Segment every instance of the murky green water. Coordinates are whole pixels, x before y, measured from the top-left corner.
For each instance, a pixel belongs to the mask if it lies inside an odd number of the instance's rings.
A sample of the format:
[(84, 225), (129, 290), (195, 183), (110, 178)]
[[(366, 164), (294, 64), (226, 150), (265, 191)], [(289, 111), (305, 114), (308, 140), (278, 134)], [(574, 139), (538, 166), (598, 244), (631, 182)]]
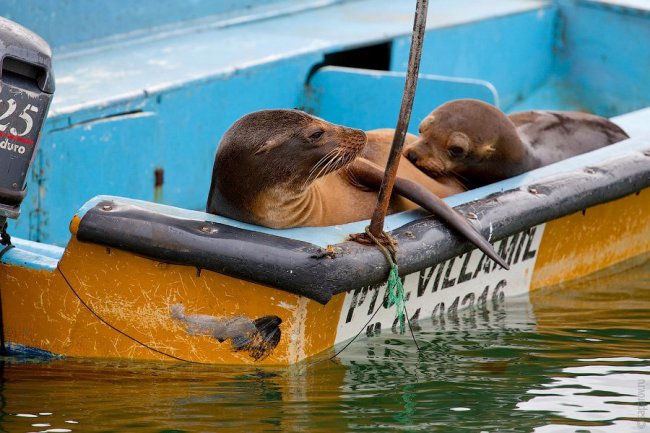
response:
[(619, 273), (540, 293), (534, 297), (535, 310), (525, 301), (506, 304), (502, 309), (479, 312), (464, 311), (441, 322), (421, 321), (414, 334), (419, 350), (409, 334), (399, 335), (388, 332), (354, 342), (333, 362), (325, 359), (288, 369), (240, 369), (173, 364), (128, 363), (62, 360), (44, 363), (8, 361), (2, 365), (0, 432), (267, 432), (290, 431), (329, 432), (347, 431), (500, 432), (650, 432), (650, 294), (650, 262)]

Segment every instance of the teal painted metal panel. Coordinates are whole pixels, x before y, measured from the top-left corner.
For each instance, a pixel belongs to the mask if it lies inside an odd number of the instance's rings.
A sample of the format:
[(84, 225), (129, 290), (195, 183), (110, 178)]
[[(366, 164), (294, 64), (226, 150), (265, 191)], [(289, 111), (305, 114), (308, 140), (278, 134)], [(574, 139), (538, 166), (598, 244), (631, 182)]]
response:
[(11, 240), (16, 248), (36, 254), (39, 254), (52, 259), (56, 260), (60, 260), (64, 252), (64, 248), (63, 248), (49, 244), (40, 243), (22, 239), (16, 238)]
[[(646, 15), (650, 17), (650, 3), (646, 0), (578, 0), (585, 5), (590, 5), (602, 8), (608, 8), (619, 13), (627, 13), (635, 15)], [(567, 0), (555, 0), (561, 2)]]
[(122, 0), (3, 0), (0, 4), (0, 15), (15, 21), (35, 31), (48, 41), (54, 49), (69, 45), (76, 45), (98, 39), (106, 39), (121, 34), (126, 34), (130, 37), (151, 32), (152, 28), (165, 27), (159, 30), (174, 31), (174, 25), (180, 23), (187, 28), (188, 21), (197, 21), (194, 25), (214, 25), (220, 22), (251, 20), (289, 12), (298, 9), (311, 8), (338, 2), (323, 0), (185, 0), (140, 0), (133, 2)]
[(19, 246), (10, 250), (6, 255), (2, 257), (2, 263), (40, 270), (48, 270), (50, 271), (56, 269), (59, 259), (54, 258), (41, 254), (20, 248)]
[[(316, 20), (309, 16), (295, 22), (305, 26), (303, 33), (325, 33), (328, 40), (338, 37), (331, 30), (357, 33), (373, 25), (385, 32), (371, 36), (376, 39), (393, 37), (396, 31), (403, 35), (409, 33), (415, 1), (375, 0), (146, 0), (131, 2), (124, 0), (3, 0), (0, 4), (0, 15), (16, 21), (40, 34), (57, 50), (63, 46), (64, 51), (97, 41), (109, 43), (136, 37), (151, 37), (151, 32), (184, 33), (189, 28), (213, 28), (287, 15), (302, 11), (323, 9), (330, 5), (344, 5), (317, 12)], [(429, 27), (446, 26), (529, 9), (547, 1), (495, 0), (488, 2), (478, 2), (474, 0), (438, 0), (430, 4)]]
[(650, 73), (650, 12), (646, 9), (623, 8), (592, 1), (568, 2), (562, 1), (563, 26), (562, 39), (561, 71), (566, 74), (565, 80), (573, 87), (578, 98), (594, 112), (604, 116), (611, 116), (650, 106), (650, 81), (648, 77)]
[[(513, 14), (457, 26), (434, 29), (427, 32), (423, 50), (421, 68), (422, 73), (448, 76), (467, 77), (489, 81), (495, 86), (499, 94), (502, 108), (507, 111), (510, 106), (523, 99), (532, 91), (544, 84), (551, 73), (553, 66), (555, 27), (557, 16), (557, 7), (547, 6), (531, 11)], [(394, 43), (391, 65), (392, 70), (405, 71), (408, 60), (410, 37), (397, 38)]]
[(156, 112), (143, 112), (123, 115), (77, 125), (73, 127), (49, 132), (41, 147), (41, 169), (39, 190), (39, 229), (36, 237), (39, 241), (60, 244), (65, 244), (70, 236), (66, 226), (74, 215), (74, 210), (92, 196), (101, 191), (113, 191), (117, 194), (132, 195), (139, 198), (153, 199), (153, 173), (155, 162), (161, 153), (155, 144), (160, 138)]
[(64, 249), (53, 245), (34, 242), (14, 237), (12, 240), (14, 247), (5, 253), (1, 260), (2, 263), (42, 270), (51, 270), (55, 269), (64, 252)]
[(572, 85), (563, 78), (552, 74), (544, 84), (526, 95), (524, 99), (517, 101), (514, 105), (510, 105), (505, 111), (509, 113), (530, 110), (555, 110), (574, 111), (593, 112), (593, 108), (587, 105), (585, 101), (579, 98), (576, 92), (575, 86)]
[[(57, 90), (51, 109), (51, 116), (76, 115), (93, 107), (106, 111), (111, 106), (175, 87), (189, 86), (201, 81), (221, 79), (263, 63), (272, 63), (309, 54), (319, 55), (390, 40), (410, 33), (412, 28), (413, 1), (365, 0), (342, 3), (338, 5), (225, 28), (206, 28), (189, 32), (163, 33), (149, 39), (133, 39), (95, 49), (54, 56), (54, 68), (57, 81)], [(430, 28), (440, 28), (523, 11), (536, 10), (544, 1), (494, 0), (479, 7), (474, 0), (446, 0), (431, 4)], [(83, 119), (73, 118), (73, 123)]]
[[(401, 103), (405, 80), (405, 73), (374, 71), (336, 67), (325, 67), (314, 74), (307, 89), (305, 105), (306, 110), (329, 121), (367, 130), (381, 128), (395, 128)], [(409, 130), (413, 133), (417, 133), (419, 123), (437, 106), (452, 99), (465, 98), (479, 99), (498, 106), (498, 97), (492, 84), (479, 80), (425, 75), (421, 75), (418, 81)]]

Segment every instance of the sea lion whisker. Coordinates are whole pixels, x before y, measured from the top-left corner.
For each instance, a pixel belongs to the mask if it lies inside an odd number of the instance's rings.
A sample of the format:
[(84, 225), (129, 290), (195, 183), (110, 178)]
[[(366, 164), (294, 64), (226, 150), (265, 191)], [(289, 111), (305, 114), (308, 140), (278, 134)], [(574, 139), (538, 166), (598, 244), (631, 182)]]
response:
[(336, 167), (336, 162), (341, 156), (340, 151), (339, 153), (337, 148), (337, 151), (331, 158), (326, 165), (323, 166), (319, 171), (315, 178), (315, 179), (319, 178), (323, 175), (324, 175), (328, 173), (333, 170), (332, 169)]
[(320, 159), (314, 166), (310, 171), (311, 174), (327, 163), (337, 154), (338, 150), (339, 149), (335, 148), (331, 150)]
[(336, 148), (335, 150), (329, 152), (326, 156), (328, 161), (323, 165), (320, 168), (317, 173), (313, 170), (310, 171), (309, 175), (306, 180), (303, 184), (302, 188), (304, 189), (309, 183), (319, 178), (323, 173), (327, 173), (328, 167), (331, 166), (332, 162), (336, 160), (337, 156)]
[(350, 162), (357, 158), (359, 153), (357, 149), (347, 149), (343, 154), (337, 169), (347, 166)]
[(311, 173), (304, 184), (303, 183), (303, 188), (309, 183), (319, 178), (321, 174), (326, 167), (331, 164), (332, 159), (329, 159), (325, 165), (323, 165), (317, 173)]
[[(302, 187), (304, 188), (311, 181), (340, 168), (346, 165), (357, 156), (357, 149), (353, 149), (343, 146), (337, 146), (320, 159), (310, 171), (308, 176)], [(323, 164), (327, 159), (327, 163)]]
[(325, 160), (328, 162), (332, 159), (336, 157), (339, 153), (340, 151), (338, 147), (336, 147), (328, 152), (323, 158), (323, 160)]
[(323, 158), (323, 159), (319, 161), (317, 165), (316, 165), (310, 170), (306, 179), (303, 185), (303, 186), (307, 184), (316, 177), (317, 170), (321, 169), (323, 165), (324, 167), (329, 162), (329, 158)]
[(314, 179), (318, 178), (318, 175), (314, 176), (314, 175), (321, 165), (329, 163), (329, 160), (337, 151), (336, 147), (322, 157), (312, 168), (309, 172), (307, 177), (305, 181), (302, 186), (303, 189)]
[(330, 151), (322, 157), (319, 160), (312, 168), (309, 173), (310, 174), (311, 174), (316, 171), (319, 167), (327, 161), (329, 157), (330, 157), (338, 150), (335, 148)]
[(348, 152), (344, 159), (344, 161), (341, 165), (341, 167), (347, 166), (350, 163), (358, 156), (358, 152)]
[(347, 153), (342, 152), (338, 147), (336, 154), (326, 166), (320, 171), (317, 177), (328, 174), (339, 169), (345, 165), (344, 158), (347, 157)]

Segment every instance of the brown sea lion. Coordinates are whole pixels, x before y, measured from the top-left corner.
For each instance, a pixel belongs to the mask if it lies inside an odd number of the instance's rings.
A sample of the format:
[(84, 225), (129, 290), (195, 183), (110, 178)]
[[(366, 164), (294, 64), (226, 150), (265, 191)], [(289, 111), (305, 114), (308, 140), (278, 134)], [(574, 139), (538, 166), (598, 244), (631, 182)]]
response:
[(553, 111), (526, 111), (507, 116), (494, 106), (477, 100), (461, 99), (446, 103), (437, 108), (421, 122), (419, 139), (405, 146), (403, 154), (418, 167), (431, 176), (456, 175), (470, 188), (495, 182), (576, 155), (590, 151), (628, 138), (627, 134), (619, 127), (607, 119), (586, 113)]
[[(333, 124), (298, 110), (263, 110), (246, 115), (233, 124), (221, 139), (215, 159), (207, 206), (208, 212), (254, 224), (274, 228), (337, 225), (371, 218), (377, 200), (377, 190), (383, 176), (382, 164), (387, 160), (392, 131), (382, 130), (369, 133), (370, 141), (363, 131)], [(452, 178), (432, 179), (422, 173), (407, 160), (402, 158), (389, 211), (394, 212), (412, 209), (419, 205), (448, 223), (505, 268), (505, 263), (494, 251), (492, 247), (467, 220), (444, 203), (438, 196), (446, 196), (465, 190)]]

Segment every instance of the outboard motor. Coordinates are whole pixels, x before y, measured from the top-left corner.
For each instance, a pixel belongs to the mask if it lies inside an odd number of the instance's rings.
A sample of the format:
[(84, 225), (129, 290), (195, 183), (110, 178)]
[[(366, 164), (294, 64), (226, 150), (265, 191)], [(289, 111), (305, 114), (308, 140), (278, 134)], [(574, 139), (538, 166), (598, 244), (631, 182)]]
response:
[(26, 194), (26, 176), (35, 154), (42, 127), (54, 92), (54, 80), (51, 70), (51, 51), (49, 45), (37, 35), (16, 23), (0, 17), (0, 228), (2, 228), (2, 244), (8, 243), (5, 227), (7, 218), (18, 218), (20, 211), (20, 206)]

